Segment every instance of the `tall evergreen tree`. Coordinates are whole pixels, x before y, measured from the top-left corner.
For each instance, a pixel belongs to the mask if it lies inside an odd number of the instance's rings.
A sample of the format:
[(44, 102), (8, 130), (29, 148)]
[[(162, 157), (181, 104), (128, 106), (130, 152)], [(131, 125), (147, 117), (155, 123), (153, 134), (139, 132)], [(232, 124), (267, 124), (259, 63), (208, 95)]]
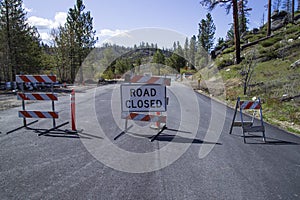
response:
[(199, 32), (198, 39), (202, 47), (208, 52), (212, 49), (214, 42), (214, 36), (216, 28), (213, 22), (212, 16), (209, 12), (206, 16), (206, 19), (202, 19), (201, 22), (200, 24), (199, 22)]
[(39, 69), (41, 61), (41, 48), (39, 44), (39, 36), (37, 30), (33, 27), (29, 26), (26, 20), (26, 13), (22, 7), (23, 0), (2, 0), (0, 4), (1, 5), (0, 12), (0, 27), (1, 37), (0, 44), (2, 76), (8, 81), (15, 81), (15, 75), (21, 72), (28, 73), (37, 73)]
[(253, 10), (247, 6), (248, 2), (248, 0), (240, 0), (238, 3), (238, 10), (239, 20), (239, 24), (240, 34), (242, 34), (248, 30), (248, 26), (249, 22), (248, 18), (250, 14), (249, 11)]
[(184, 57), (184, 52), (182, 47), (179, 42), (178, 40), (177, 43), (177, 47), (175, 51), (174, 52), (179, 55), (183, 57)]
[(173, 50), (174, 52), (177, 48), (177, 44), (174, 40), (173, 46)]
[(184, 56), (188, 61), (189, 57), (189, 42), (188, 37), (186, 37), (184, 47)]
[(163, 64), (165, 64), (165, 57), (161, 50), (158, 49), (154, 54), (153, 57), (152, 63)]
[(208, 7), (209, 10), (213, 10), (218, 4), (221, 4), (221, 6), (225, 6), (227, 13), (227, 15), (232, 7), (233, 11), (233, 17), (234, 33), (235, 51), (236, 59), (236, 63), (240, 63), (241, 62), (241, 58), (240, 37), (239, 31), (238, 14), (238, 9), (237, 0), (226, 0), (218, 1), (206, 0), (202, 0), (201, 3), (204, 6)]
[(89, 53), (94, 46), (97, 40), (98, 39), (94, 37), (96, 32), (93, 29), (93, 19), (89, 11), (84, 13), (85, 7), (82, 0), (77, 0), (74, 8), (70, 8), (68, 13), (66, 26), (70, 33), (71, 45), (72, 68), (71, 72), (72, 80), (75, 80), (76, 71), (80, 68), (80, 83), (83, 81), (82, 67), (81, 69), (80, 67), (83, 63), (84, 59)]
[(54, 47), (55, 53), (55, 64), (56, 66), (59, 79), (64, 82), (72, 82), (71, 73), (72, 51), (70, 47), (71, 47), (71, 41), (69, 33), (66, 27), (65, 26), (61, 26), (56, 30), (52, 30), (51, 35), (52, 35), (54, 39), (55, 49)]
[(153, 63), (157, 64), (156, 65), (157, 70), (158, 68), (158, 75), (160, 75), (160, 68), (161, 66), (159, 65), (164, 65), (165, 63), (165, 57), (161, 50), (158, 49), (153, 56), (152, 64)]
[(173, 52), (173, 53), (170, 57), (166, 59), (166, 65), (175, 69), (176, 69), (179, 73), (181, 68), (185, 67), (186, 63), (186, 61), (184, 57), (180, 55), (175, 52)]
[(189, 49), (189, 57), (188, 55), (190, 63), (193, 66), (195, 66), (195, 56), (197, 49), (197, 44), (196, 37), (197, 36), (193, 35), (190, 40)]

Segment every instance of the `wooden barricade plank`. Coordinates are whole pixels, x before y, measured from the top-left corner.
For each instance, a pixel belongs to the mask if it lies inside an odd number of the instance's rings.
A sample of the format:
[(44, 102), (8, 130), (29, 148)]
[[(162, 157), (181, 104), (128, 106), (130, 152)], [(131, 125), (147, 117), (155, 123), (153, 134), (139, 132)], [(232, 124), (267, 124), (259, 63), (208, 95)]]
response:
[(49, 93), (18, 93), (17, 95), (17, 99), (20, 100), (32, 100), (45, 101), (49, 100), (50, 101), (58, 101), (58, 99), (57, 94)]
[(55, 75), (16, 75), (16, 82), (19, 83), (55, 83), (57, 80)]
[(138, 113), (130, 112), (122, 112), (122, 119), (132, 120), (137, 121), (144, 121), (155, 122), (166, 123), (166, 116), (162, 116), (147, 114)]
[(57, 119), (58, 117), (58, 112), (48, 111), (19, 111), (19, 117), (24, 118), (53, 118)]

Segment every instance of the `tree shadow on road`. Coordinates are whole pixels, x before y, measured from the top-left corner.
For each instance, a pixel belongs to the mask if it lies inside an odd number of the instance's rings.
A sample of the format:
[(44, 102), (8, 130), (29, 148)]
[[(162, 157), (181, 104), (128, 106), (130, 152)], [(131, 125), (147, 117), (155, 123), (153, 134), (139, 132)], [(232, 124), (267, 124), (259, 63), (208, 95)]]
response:
[(220, 143), (204, 141), (200, 139), (196, 138), (187, 138), (175, 135), (165, 134), (161, 135), (159, 135), (155, 140), (159, 141), (172, 142), (179, 143), (183, 143), (200, 144), (208, 144), (223, 145)]
[(43, 135), (43, 136), (50, 137), (64, 138), (83, 139), (105, 139), (102, 137), (91, 134), (83, 132), (83, 130), (81, 130), (77, 132), (72, 133), (65, 130), (60, 130), (62, 131), (53, 131)]
[[(175, 134), (171, 134), (161, 133), (153, 140), (160, 141), (168, 142), (181, 143), (202, 144), (210, 144), (223, 145), (220, 143), (205, 141), (202, 140), (197, 138), (190, 138), (179, 136)], [(154, 136), (155, 138), (155, 134), (150, 134), (148, 133), (144, 134), (128, 131), (126, 132), (128, 135), (137, 136), (143, 138), (153, 139)], [(181, 130), (166, 128), (165, 131), (171, 131), (179, 133), (190, 134), (192, 134), (192, 132)], [(125, 132), (122, 132), (121, 134), (116, 137), (118, 137), (121, 135), (125, 134)], [(131, 126), (130, 128), (132, 128)]]

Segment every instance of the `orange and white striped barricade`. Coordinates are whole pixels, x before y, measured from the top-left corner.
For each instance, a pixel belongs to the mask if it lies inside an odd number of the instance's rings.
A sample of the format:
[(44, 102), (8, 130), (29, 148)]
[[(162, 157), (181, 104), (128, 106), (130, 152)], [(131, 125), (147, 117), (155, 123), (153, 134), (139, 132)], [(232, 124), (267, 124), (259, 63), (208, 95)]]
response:
[(151, 141), (154, 141), (163, 131), (163, 130), (167, 129), (166, 124), (166, 116), (151, 114), (148, 112), (166, 112), (167, 108), (166, 85), (170, 85), (171, 79), (167, 78), (144, 76), (134, 76), (129, 79), (129, 81), (127, 77), (126, 80), (130, 83), (121, 84), (121, 110), (122, 108), (121, 118), (125, 120), (125, 130), (120, 134), (113, 139), (115, 140), (119, 137), (124, 134), (129, 130), (128, 125), (128, 120), (143, 121), (158, 123), (164, 123), (164, 126), (160, 127), (159, 131), (156, 135), (152, 137)]
[[(266, 142), (265, 134), (265, 130), (263, 118), (261, 101), (259, 97), (256, 101), (250, 101), (242, 100), (238, 97), (235, 108), (235, 110), (230, 130), (229, 134), (231, 134), (232, 133), (233, 127), (242, 127), (244, 142), (246, 144), (246, 140), (245, 133), (256, 132), (262, 132), (263, 141)], [(253, 112), (252, 120), (250, 121), (245, 121), (244, 118), (244, 111), (246, 110), (252, 110)], [(255, 115), (257, 111), (259, 112), (259, 116), (260, 124), (258, 125), (254, 125), (254, 121)], [(240, 113), (240, 117), (241, 121), (235, 121), (236, 116), (238, 109)]]
[[(58, 101), (58, 99), (57, 94), (54, 94), (53, 87), (53, 86), (56, 81), (56, 76), (52, 75), (17, 75), (16, 78), (16, 82), (20, 85), (22, 92), (17, 94), (17, 98), (18, 100), (22, 100), (22, 111), (19, 111), (19, 117), (24, 119), (23, 120), (23, 126), (20, 127), (7, 133), (8, 134), (22, 128), (26, 128), (31, 129), (27, 126), (39, 121), (35, 119), (35, 121), (28, 124), (27, 123), (26, 119), (28, 118), (51, 119), (53, 120), (53, 127), (50, 129), (43, 131), (45, 132), (40, 132), (39, 129), (33, 129), (40, 133), (38, 134), (40, 135), (48, 133), (51, 131), (56, 130), (61, 127), (69, 123), (69, 122), (64, 123), (60, 125), (56, 126), (56, 121), (54, 120), (59, 118), (58, 112), (55, 111), (55, 103), (53, 102)], [(28, 101), (26, 100), (43, 101), (51, 101), (52, 103), (52, 110), (50, 111), (30, 111), (26, 110), (25, 105), (25, 101)], [(25, 93), (24, 90), (24, 83), (50, 83), (51, 85), (51, 93)]]

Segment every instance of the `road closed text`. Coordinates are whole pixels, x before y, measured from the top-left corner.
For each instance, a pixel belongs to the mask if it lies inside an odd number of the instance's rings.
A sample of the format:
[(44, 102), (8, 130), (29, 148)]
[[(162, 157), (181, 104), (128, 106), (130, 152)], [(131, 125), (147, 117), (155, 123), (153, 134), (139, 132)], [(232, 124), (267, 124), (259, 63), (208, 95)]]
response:
[(166, 94), (166, 90), (164, 86), (158, 85), (123, 85), (122, 84), (121, 89), (122, 111), (138, 111), (142, 112), (151, 111), (165, 111), (166, 109), (166, 100), (165, 96)]

